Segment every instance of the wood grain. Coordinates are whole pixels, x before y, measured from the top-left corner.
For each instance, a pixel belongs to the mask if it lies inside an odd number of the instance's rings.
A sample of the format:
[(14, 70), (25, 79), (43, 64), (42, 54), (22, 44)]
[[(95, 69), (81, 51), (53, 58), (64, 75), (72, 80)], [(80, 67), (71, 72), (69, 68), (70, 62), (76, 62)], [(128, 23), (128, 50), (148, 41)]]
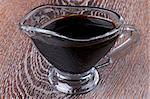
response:
[[(150, 95), (149, 84), (149, 57), (150, 53), (148, 50), (150, 45), (149, 44), (150, 35), (149, 26), (149, 18), (150, 14), (148, 14), (150, 7), (148, 4), (150, 4), (149, 0), (98, 0), (100, 1), (92, 0), (78, 0), (78, 3), (73, 2), (74, 0), (0, 0), (0, 93), (1, 99), (148, 99), (150, 98), (149, 93)], [(47, 79), (48, 70), (52, 68), (51, 66), (36, 50), (28, 37), (18, 29), (18, 24), (21, 18), (28, 12), (35, 7), (48, 3), (53, 4), (57, 4), (86, 5), (97, 6), (107, 8), (115, 11), (124, 16), (127, 22), (134, 25), (140, 29), (141, 33), (141, 43), (136, 49), (126, 56), (122, 57), (114, 62), (113, 65), (108, 66), (103, 68), (99, 70), (102, 78), (99, 84), (96, 89), (86, 94), (80, 95), (66, 95), (57, 91), (52, 85), (50, 85)], [(73, 1), (69, 4), (67, 1)]]

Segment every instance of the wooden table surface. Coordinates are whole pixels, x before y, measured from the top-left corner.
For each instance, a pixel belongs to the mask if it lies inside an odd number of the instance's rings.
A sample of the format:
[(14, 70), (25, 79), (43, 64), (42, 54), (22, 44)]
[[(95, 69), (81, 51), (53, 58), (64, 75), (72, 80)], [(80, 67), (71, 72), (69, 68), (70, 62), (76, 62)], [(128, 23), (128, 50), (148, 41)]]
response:
[(1, 99), (150, 99), (149, 76), (150, 71), (149, 70), (150, 65), (149, 62), (150, 56), (149, 58), (150, 52), (147, 50), (150, 49), (148, 46), (150, 44), (148, 39), (150, 39), (149, 30), (149, 22), (150, 24), (148, 12), (150, 12), (150, 0), (100, 0), (96, 1), (92, 0), (76, 0), (81, 2), (80, 6), (81, 5), (86, 5), (97, 6), (107, 8), (115, 11), (122, 15), (128, 23), (133, 24), (141, 30), (141, 44), (129, 54), (125, 56), (121, 57), (112, 64), (106, 67), (100, 69), (99, 72), (102, 78), (97, 88), (90, 92), (86, 94), (80, 95), (66, 95), (57, 91), (53, 86), (49, 84), (47, 77), (48, 71), (51, 67), (44, 58), (40, 56), (40, 55), (37, 51), (33, 46), (29, 37), (23, 33), (18, 29), (18, 24), (21, 18), (28, 12), (35, 7), (45, 4), (58, 4), (63, 3), (68, 4), (67, 1), (76, 1), (74, 0), (0, 0), (0, 93)]

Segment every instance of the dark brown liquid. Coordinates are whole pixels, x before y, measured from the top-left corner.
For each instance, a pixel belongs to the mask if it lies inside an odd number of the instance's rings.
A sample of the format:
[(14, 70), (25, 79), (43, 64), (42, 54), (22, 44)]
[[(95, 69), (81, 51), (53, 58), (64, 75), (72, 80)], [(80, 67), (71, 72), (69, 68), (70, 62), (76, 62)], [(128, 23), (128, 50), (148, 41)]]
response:
[[(32, 38), (33, 41), (38, 49), (45, 58), (58, 69), (65, 72), (74, 73), (82, 73), (87, 71), (93, 67), (100, 59), (106, 55), (114, 44), (117, 38), (117, 37), (112, 38), (108, 40), (102, 41), (102, 39), (94, 40), (95, 41), (80, 42), (76, 42), (56, 37), (46, 38), (48, 37), (41, 36), (40, 38), (45, 39), (43, 40), (39, 39), (39, 37), (36, 37)], [(68, 16), (61, 19), (59, 19), (44, 27), (46, 29), (48, 29), (56, 32), (61, 35), (76, 39), (90, 39), (88, 38), (99, 36), (104, 34), (110, 31), (115, 28), (115, 26), (112, 22), (102, 19), (100, 19), (92, 17), (83, 16), (77, 15), (79, 16)], [(103, 40), (105, 39), (104, 37)]]

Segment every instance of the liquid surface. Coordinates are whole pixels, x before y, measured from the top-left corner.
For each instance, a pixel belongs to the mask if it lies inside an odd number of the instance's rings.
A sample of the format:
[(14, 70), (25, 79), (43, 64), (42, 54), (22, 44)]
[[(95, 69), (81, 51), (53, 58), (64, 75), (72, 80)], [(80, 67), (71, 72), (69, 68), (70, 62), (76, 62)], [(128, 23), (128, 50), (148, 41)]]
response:
[(78, 39), (87, 39), (93, 37), (94, 37), (105, 34), (105, 33), (110, 31), (110, 30), (114, 29), (115, 25), (111, 22), (103, 19), (98, 19), (98, 18), (83, 16), (80, 15), (76, 16), (68, 16), (66, 17), (55, 21), (45, 27), (47, 29), (49, 29), (58, 33), (61, 35), (63, 35), (71, 38)]
[[(35, 45), (43, 56), (55, 67), (61, 71), (71, 73), (77, 74), (85, 72), (92, 68), (100, 59), (106, 55), (113, 46), (114, 45), (117, 38), (117, 36), (108, 40), (101, 42), (99, 39), (95, 41), (83, 42), (82, 43), (78, 42), (74, 42), (66, 40), (59, 39), (56, 37), (47, 38), (43, 37), (38, 37), (32, 38), (32, 39)], [(106, 20), (94, 18), (95, 17), (77, 16), (68, 16), (64, 18), (57, 20), (48, 25), (43, 28), (51, 30), (58, 32), (61, 35), (77, 39), (86, 39), (97, 36), (102, 35), (115, 28), (115, 26), (113, 23)], [(42, 40), (40, 39), (38, 38), (42, 38)], [(62, 44), (65, 43), (65, 45)]]

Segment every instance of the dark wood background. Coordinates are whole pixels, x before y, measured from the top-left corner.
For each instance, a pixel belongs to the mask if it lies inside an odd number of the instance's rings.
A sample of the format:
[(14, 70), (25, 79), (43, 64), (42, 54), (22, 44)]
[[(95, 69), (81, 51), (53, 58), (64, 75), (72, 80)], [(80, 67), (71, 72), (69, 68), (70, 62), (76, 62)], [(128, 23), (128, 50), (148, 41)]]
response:
[(76, 0), (78, 5), (86, 5), (97, 6), (107, 8), (115, 11), (122, 15), (128, 23), (133, 24), (141, 30), (141, 44), (128, 55), (124, 56), (117, 60), (111, 65), (100, 69), (99, 72), (102, 78), (99, 84), (96, 89), (86, 94), (80, 95), (66, 95), (57, 91), (49, 83), (47, 79), (48, 69), (52, 68), (51, 67), (44, 58), (40, 56), (40, 55), (33, 46), (30, 39), (23, 33), (18, 29), (18, 24), (21, 18), (28, 12), (35, 7), (39, 5), (48, 4), (69, 4), (74, 5), (74, 3), (67, 3), (67, 1), (76, 1), (74, 0), (0, 0), (0, 93), (1, 99), (150, 99), (149, 84), (149, 72), (150, 74), (149, 67), (149, 59), (150, 51), (149, 53), (150, 48), (148, 47), (150, 38), (149, 31), (150, 26), (149, 24), (150, 8), (149, 4), (150, 4), (149, 0), (88, 0)]

